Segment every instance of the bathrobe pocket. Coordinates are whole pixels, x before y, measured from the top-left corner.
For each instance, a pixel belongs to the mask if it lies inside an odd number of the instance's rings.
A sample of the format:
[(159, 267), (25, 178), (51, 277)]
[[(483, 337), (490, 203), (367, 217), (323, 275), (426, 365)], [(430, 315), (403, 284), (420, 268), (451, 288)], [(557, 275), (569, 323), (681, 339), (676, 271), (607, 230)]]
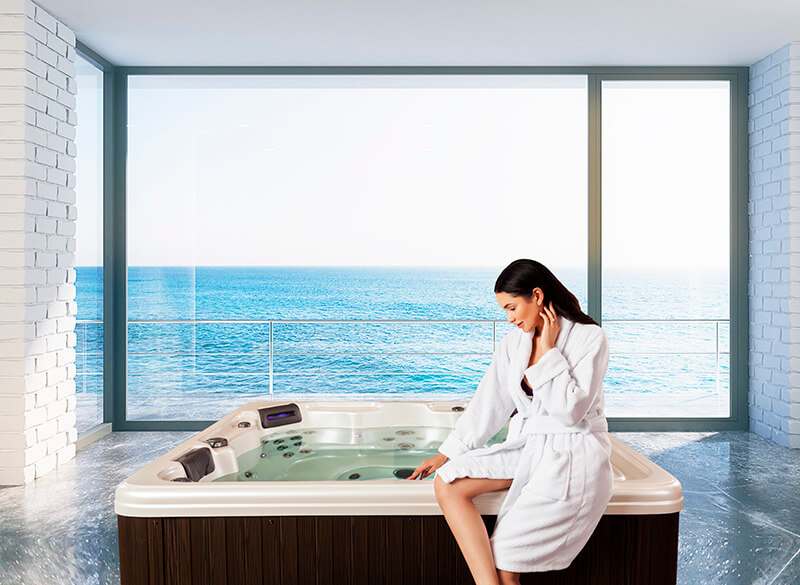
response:
[(571, 474), (572, 462), (572, 451), (555, 451), (549, 445), (545, 450), (539, 464), (533, 471), (528, 482), (522, 489), (523, 493), (535, 495), (551, 500), (564, 500), (567, 496)]

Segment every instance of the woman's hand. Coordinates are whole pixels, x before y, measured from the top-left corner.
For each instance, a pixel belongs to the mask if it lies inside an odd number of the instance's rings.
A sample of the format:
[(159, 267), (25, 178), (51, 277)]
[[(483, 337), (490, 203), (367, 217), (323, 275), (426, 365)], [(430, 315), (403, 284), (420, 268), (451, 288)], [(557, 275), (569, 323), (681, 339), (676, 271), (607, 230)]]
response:
[(544, 320), (544, 324), (541, 337), (541, 341), (543, 353), (544, 353), (555, 347), (556, 340), (560, 331), (560, 326), (557, 315), (550, 300), (549, 307), (547, 305), (543, 306), (543, 312), (540, 313)]
[(412, 479), (423, 479), (432, 473), (447, 462), (448, 458), (446, 455), (440, 453), (430, 458), (423, 461), (407, 479), (411, 480)]

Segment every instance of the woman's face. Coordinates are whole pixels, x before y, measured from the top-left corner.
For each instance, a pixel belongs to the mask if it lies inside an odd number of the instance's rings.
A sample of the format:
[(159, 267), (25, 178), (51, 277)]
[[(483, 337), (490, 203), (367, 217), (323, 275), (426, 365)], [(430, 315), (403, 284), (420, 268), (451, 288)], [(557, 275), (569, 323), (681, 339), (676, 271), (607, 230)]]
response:
[(504, 292), (496, 293), (497, 300), (501, 308), (505, 310), (507, 314), (507, 320), (527, 333), (538, 327), (540, 332), (543, 324), (543, 319), (540, 315), (544, 295), (541, 289), (537, 287), (533, 289), (533, 293), (530, 301), (521, 296), (516, 296)]

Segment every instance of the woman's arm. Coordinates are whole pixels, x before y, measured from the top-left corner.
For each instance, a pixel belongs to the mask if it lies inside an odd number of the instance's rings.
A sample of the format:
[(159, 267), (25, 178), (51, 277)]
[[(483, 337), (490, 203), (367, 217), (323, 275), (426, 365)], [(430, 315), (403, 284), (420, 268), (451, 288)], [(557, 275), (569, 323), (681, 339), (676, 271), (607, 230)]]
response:
[(475, 393), (447, 439), (443, 442), (438, 451), (451, 459), (467, 451), (482, 447), (504, 424), (516, 406), (506, 388), (506, 375), (508, 367), (508, 359), (505, 344), (501, 342), (495, 351), (488, 369), (482, 378)]
[(589, 348), (572, 368), (558, 348), (552, 348), (543, 355), (536, 364), (525, 369), (525, 375), (534, 392), (534, 396), (538, 398), (548, 413), (565, 425), (572, 426), (580, 422), (586, 415), (602, 391), (602, 382), (608, 366), (609, 356), (608, 340), (604, 330), (600, 328), (600, 333), (588, 342)]

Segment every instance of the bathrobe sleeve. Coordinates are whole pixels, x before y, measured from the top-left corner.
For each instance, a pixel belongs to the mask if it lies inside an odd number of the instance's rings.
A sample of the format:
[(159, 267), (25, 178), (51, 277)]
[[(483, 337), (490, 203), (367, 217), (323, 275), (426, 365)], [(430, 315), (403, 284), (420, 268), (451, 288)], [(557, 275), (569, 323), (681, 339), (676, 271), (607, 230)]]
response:
[(453, 430), (437, 450), (451, 459), (465, 452), (485, 446), (486, 442), (505, 424), (515, 407), (514, 403), (506, 387), (506, 376), (509, 360), (504, 344), (500, 343), (494, 353), (490, 365), (481, 380), (473, 397), (458, 420)]
[(609, 354), (607, 335), (601, 327), (598, 333), (585, 342), (586, 348), (578, 348), (576, 353), (579, 357), (571, 367), (559, 348), (552, 348), (541, 357), (537, 363), (525, 370), (525, 376), (535, 395), (541, 402), (547, 413), (566, 426), (572, 426), (579, 423), (587, 414), (602, 392), (602, 382), (608, 366)]

